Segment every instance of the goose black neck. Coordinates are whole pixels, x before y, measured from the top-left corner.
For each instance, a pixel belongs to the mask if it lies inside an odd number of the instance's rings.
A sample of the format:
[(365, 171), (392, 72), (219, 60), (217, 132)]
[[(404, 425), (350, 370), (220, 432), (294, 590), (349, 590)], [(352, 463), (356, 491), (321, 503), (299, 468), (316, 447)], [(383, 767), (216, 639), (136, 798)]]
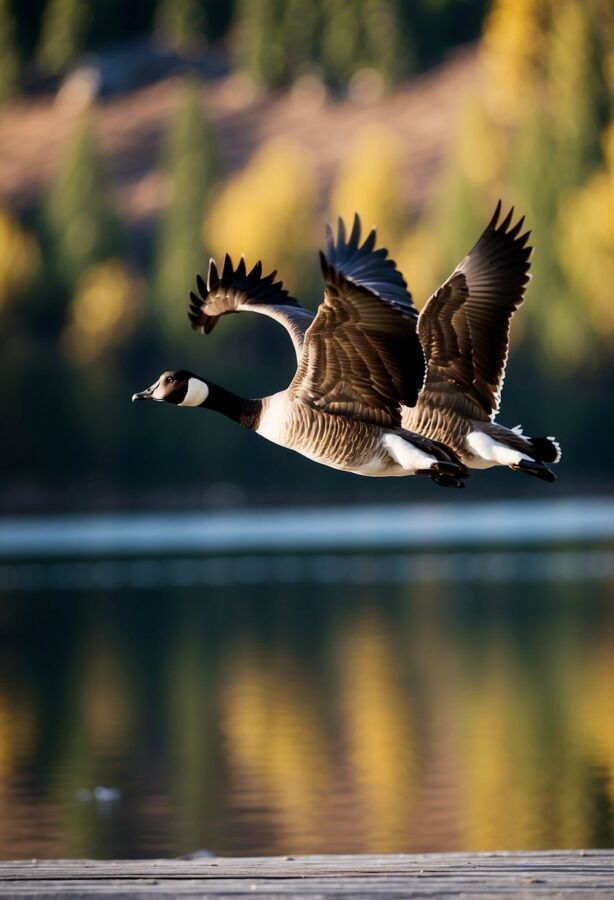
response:
[(208, 381), (209, 393), (207, 398), (201, 406), (218, 412), (237, 422), (250, 430), (254, 430), (258, 425), (262, 404), (261, 400), (244, 398), (220, 386)]

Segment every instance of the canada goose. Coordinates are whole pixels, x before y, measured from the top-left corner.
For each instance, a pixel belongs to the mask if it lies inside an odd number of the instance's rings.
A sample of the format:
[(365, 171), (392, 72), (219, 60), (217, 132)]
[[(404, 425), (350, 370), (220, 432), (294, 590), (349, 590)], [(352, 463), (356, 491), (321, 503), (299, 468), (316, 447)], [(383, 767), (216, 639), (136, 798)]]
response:
[(450, 276), (426, 303), (419, 316), (418, 331), (427, 362), (425, 383), (415, 406), (403, 408), (402, 426), (448, 444), (470, 468), (487, 468), (500, 465), (552, 482), (556, 478), (546, 463), (558, 463), (561, 457), (560, 445), (553, 437), (525, 437), (520, 426), (510, 429), (493, 421), (498, 413), (508, 354), (510, 321), (515, 311), (521, 306), (529, 279), (529, 259), (532, 249), (527, 243), (530, 232), (521, 233), (524, 217), (512, 227), (513, 208), (499, 224), (501, 205), (499, 201), (493, 217), (475, 245)]
[[(465, 465), (473, 469), (504, 465), (551, 482), (556, 478), (546, 464), (559, 462), (562, 451), (553, 437), (525, 438), (519, 426), (511, 430), (492, 421), (498, 411), (508, 352), (510, 319), (523, 300), (528, 276), (530, 248), (526, 246), (529, 233), (520, 234), (523, 218), (511, 229), (512, 209), (500, 224), (501, 201), (493, 217), (476, 244), (443, 285), (428, 300), (419, 317), (405, 281), (384, 248), (375, 249), (375, 229), (360, 245), (360, 218), (356, 215), (348, 241), (343, 220), (339, 219), (337, 242), (327, 225), (327, 255), (320, 254), (325, 278), (329, 268), (356, 290), (370, 294), (384, 306), (394, 305), (404, 309), (411, 333), (404, 345), (397, 335), (379, 335), (395, 365), (411, 366), (416, 378), (426, 362), (426, 377), (415, 401), (415, 380), (401, 386), (396, 398), (402, 405), (402, 427), (450, 446)], [(222, 314), (250, 310), (273, 317), (287, 328), (300, 360), (302, 341), (314, 314), (301, 306), (273, 281), (275, 273), (262, 280), (260, 265), (247, 278), (242, 262), (234, 272), (227, 256), (220, 281), (215, 270), (209, 289), (200, 278), (198, 285), (201, 296), (192, 295), (191, 319), (194, 327), (209, 334)], [(416, 320), (420, 343), (415, 336)], [(258, 276), (252, 288), (252, 274)]]
[[(206, 379), (185, 370), (167, 371), (147, 390), (133, 395), (132, 400), (149, 399), (185, 406), (209, 408), (218, 411), (269, 440), (328, 466), (371, 477), (424, 475), (445, 486), (462, 487), (467, 470), (444, 444), (402, 429), (400, 395), (414, 403), (424, 377), (424, 364), (416, 331), (417, 312), (406, 296), (403, 280), (382, 251), (373, 251), (373, 242), (356, 251), (343, 232), (329, 262), (323, 259), (326, 295), (316, 315), (301, 308), (274, 278), (276, 273), (263, 277), (260, 262), (248, 273), (242, 259), (235, 270), (227, 255), (220, 277), (215, 263), (211, 260), (206, 283), (198, 277), (199, 298), (193, 293), (189, 315), (194, 328), (210, 332), (219, 313), (247, 305), (284, 323), (294, 343), (298, 364), (295, 376), (287, 389), (262, 399), (244, 399)], [(364, 285), (349, 279), (356, 266), (362, 274)]]

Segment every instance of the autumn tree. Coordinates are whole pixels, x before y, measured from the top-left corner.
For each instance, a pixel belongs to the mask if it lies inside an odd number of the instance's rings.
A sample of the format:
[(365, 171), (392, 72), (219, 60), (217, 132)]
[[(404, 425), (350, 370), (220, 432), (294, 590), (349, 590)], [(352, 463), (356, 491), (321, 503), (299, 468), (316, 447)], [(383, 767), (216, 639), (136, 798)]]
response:
[(79, 123), (69, 142), (68, 146), (44, 198), (39, 221), (44, 267), (44, 278), (40, 288), (40, 301), (46, 303), (48, 314), (57, 321), (62, 319), (62, 310), (74, 291), (77, 281), (90, 265), (103, 260), (122, 256), (122, 237), (97, 145), (91, 119), (86, 116)]
[(167, 130), (161, 156), (161, 164), (167, 201), (162, 213), (158, 231), (154, 269), (154, 299), (166, 332), (171, 334), (184, 333), (186, 322), (181, 310), (181, 298), (185, 300), (197, 274), (205, 269), (208, 261), (202, 237), (202, 223), (208, 199), (217, 174), (215, 144), (212, 131), (203, 114), (201, 87), (196, 81), (186, 83), (181, 92), (176, 109)]
[(15, 21), (10, 7), (9, 0), (0, 0), (0, 104), (14, 96), (18, 89), (19, 83), (20, 63), (16, 40)]

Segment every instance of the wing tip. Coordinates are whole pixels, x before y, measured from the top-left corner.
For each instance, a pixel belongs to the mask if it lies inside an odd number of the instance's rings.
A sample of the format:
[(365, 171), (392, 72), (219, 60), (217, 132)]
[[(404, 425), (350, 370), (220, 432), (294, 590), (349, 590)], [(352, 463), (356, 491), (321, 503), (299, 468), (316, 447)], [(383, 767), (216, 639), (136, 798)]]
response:
[(318, 250), (319, 256), (320, 267), (323, 275), (325, 279), (328, 277), (329, 271), (331, 267), (325, 254), (320, 250)]
[(217, 265), (213, 257), (210, 257), (209, 261), (208, 268), (206, 283), (207, 292), (209, 291), (219, 283), (219, 277)]
[(336, 235), (331, 225), (326, 224), (326, 268), (320, 259), (320, 263), (325, 279), (330, 278), (332, 272), (385, 300), (396, 304), (417, 317), (418, 313), (405, 279), (393, 259), (389, 258), (387, 247), (376, 247), (377, 237), (377, 230), (375, 226), (370, 229), (363, 238), (363, 221), (358, 211), (353, 214), (351, 230), (348, 237), (347, 226), (342, 216), (337, 216), (337, 230)]
[(497, 230), (500, 214), (501, 216), (502, 204), (502, 200), (500, 197), (497, 202), (495, 210), (492, 216), (490, 221), (487, 226), (486, 231), (489, 232)]
[(348, 242), (348, 247), (353, 249), (358, 250), (360, 246), (361, 228), (361, 222), (359, 214), (355, 211), (354, 213), (350, 235)]

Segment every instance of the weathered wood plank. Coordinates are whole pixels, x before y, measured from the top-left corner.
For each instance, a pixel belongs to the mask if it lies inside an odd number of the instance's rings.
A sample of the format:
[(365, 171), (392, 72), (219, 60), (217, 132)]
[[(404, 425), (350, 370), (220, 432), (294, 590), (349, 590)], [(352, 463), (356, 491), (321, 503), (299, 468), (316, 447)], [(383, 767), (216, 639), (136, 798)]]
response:
[(326, 900), (333, 898), (472, 898), (578, 898), (601, 900), (614, 897), (614, 850), (522, 853), (442, 854), (286, 857), (256, 858), (212, 858), (193, 860), (99, 861), (88, 860), (0, 862), (0, 898), (48, 898), (138, 900), (175, 896), (183, 900), (260, 897), (280, 900), (287, 897)]

